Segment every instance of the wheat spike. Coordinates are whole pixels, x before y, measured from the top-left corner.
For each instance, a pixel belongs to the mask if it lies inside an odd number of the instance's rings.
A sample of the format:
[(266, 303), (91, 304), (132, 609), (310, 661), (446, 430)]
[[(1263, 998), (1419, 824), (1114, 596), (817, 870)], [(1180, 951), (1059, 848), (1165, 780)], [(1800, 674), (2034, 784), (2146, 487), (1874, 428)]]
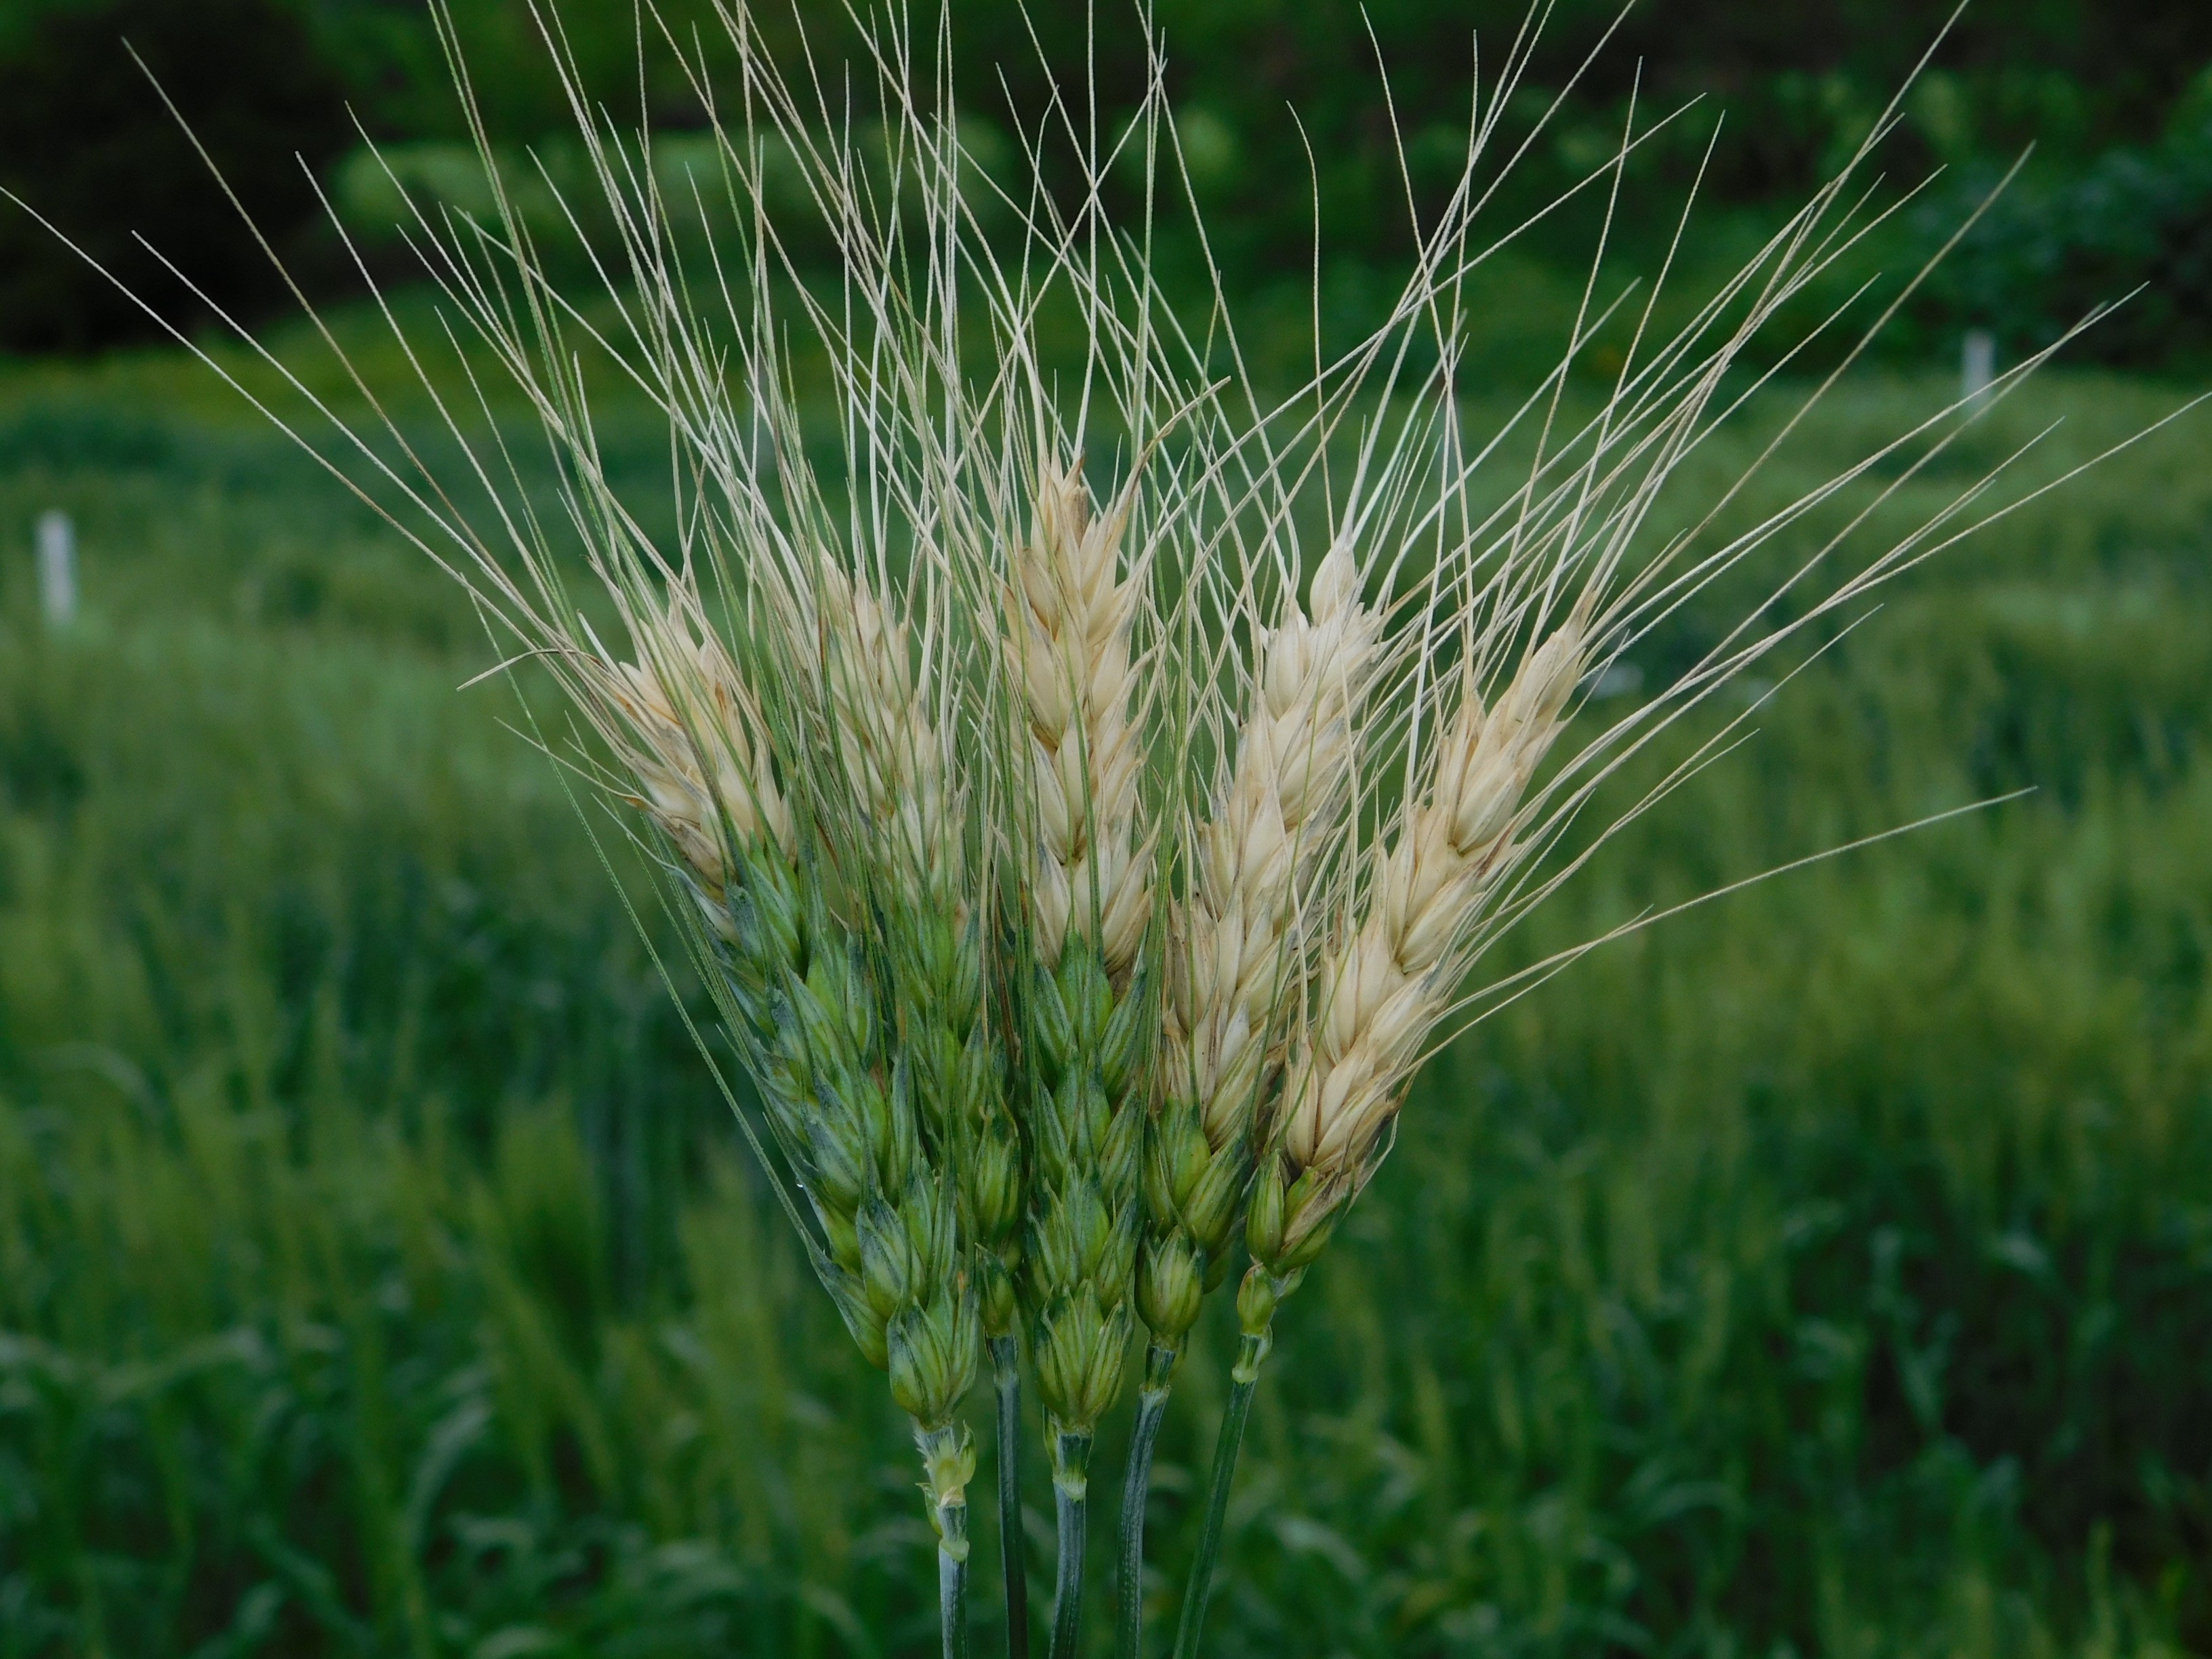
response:
[(1494, 708), (1486, 709), (1470, 677), (1443, 733), (1426, 791), (1408, 800), (1399, 834), (1379, 854), (1359, 920), (1321, 968), (1314, 1021), (1297, 1041), (1260, 1181), (1277, 1195), (1255, 1198), (1249, 1237), (1255, 1257), (1281, 1277), (1311, 1259), (1341, 1203), (1358, 1190), (1433, 1027), (1452, 1001), (1464, 963), (1457, 952), (1500, 869), (1511, 858), (1514, 824), (1530, 778), (1562, 729), (1562, 714), (1583, 673), (1589, 644), (1579, 611), (1552, 632), (1525, 660)]
[(1252, 1124), (1277, 1077), (1288, 1036), (1285, 1000), (1302, 983), (1305, 924), (1315, 902), (1315, 879), (1336, 845), (1355, 768), (1354, 721), (1370, 674), (1380, 620), (1360, 603), (1350, 550), (1340, 544), (1317, 567), (1310, 587), (1310, 616), (1289, 599), (1281, 622), (1256, 641), (1256, 662), (1231, 763), (1216, 790), (1213, 812), (1194, 838), (1192, 890), (1170, 921), (1169, 997), (1163, 1018), (1162, 1109), (1147, 1152), (1146, 1193), (1151, 1227), (1139, 1278), (1139, 1306), (1156, 1346), (1177, 1350), (1197, 1314), (1200, 1294), (1220, 1281), (1249, 1173)]
[(1151, 849), (1139, 834), (1139, 735), (1144, 704), (1131, 659), (1139, 587), (1123, 560), (1127, 501), (1096, 516), (1078, 465), (1039, 469), (1032, 537), (1012, 555), (1003, 645), (1028, 753), (1035, 838), (1029, 915), (1036, 966), (1027, 973), (1024, 1091), (1031, 1170), (1022, 1285), (1041, 1396), (1052, 1426), (1055, 1477), (1064, 1492), (1080, 1498), (1091, 1431), (1118, 1393), (1133, 1317), (1130, 1295), (1141, 1223), (1139, 1178), (1144, 1117), (1141, 1086), (1155, 993), (1139, 959), (1152, 912)]
[(1190, 1078), (1209, 1142), (1218, 1147), (1236, 1138), (1276, 1011), (1279, 989), (1297, 966), (1294, 927), (1304, 908), (1310, 874), (1328, 852), (1349, 793), (1353, 758), (1352, 723), (1377, 634), (1376, 618), (1358, 603), (1351, 558), (1340, 548), (1315, 573), (1310, 618), (1294, 604), (1262, 644), (1249, 711), (1238, 731), (1233, 769), (1197, 842), (1194, 890), (1171, 922), (1171, 994), (1164, 1024), (1171, 1078)]
[[(981, 1006), (981, 967), (972, 932), (962, 941), (951, 911), (966, 907), (949, 783), (943, 748), (917, 686), (908, 634), (872, 589), (825, 566), (811, 606), (826, 625), (820, 738), (795, 725), (783, 732), (787, 772), (800, 784), (820, 852), (802, 857), (798, 814), (779, 789), (759, 703), (716, 635), (696, 620), (696, 598), (678, 584), (665, 608), (631, 610), (635, 663), (599, 655), (577, 676), (590, 714), (635, 787), (623, 792), (666, 837), (676, 868), (698, 905), (733, 1018), (729, 1022), (818, 1230), (817, 1267), (865, 1357), (889, 1372), (893, 1396), (915, 1419), (941, 1543), (964, 1555), (964, 1494), (975, 1454), (956, 1407), (972, 1386), (981, 1346), (976, 1291), (967, 1259), (965, 1168), (957, 1158), (976, 1137), (926, 1134), (923, 1119), (956, 1111), (935, 1071), (909, 1084), (894, 1056), (908, 1034), (935, 1053), (922, 1029), (951, 1028), (957, 1060), (966, 1060)], [(821, 854), (858, 853), (874, 878), (861, 884), (891, 948), (869, 952), (865, 927), (833, 914)], [(971, 1118), (1003, 1107), (995, 1071), (969, 1062), (942, 1078)], [(803, 663), (787, 629), (769, 661)], [(1018, 1170), (1007, 1124), (994, 1169)], [(1001, 1196), (1000, 1232), (1011, 1231), (1018, 1200)]]
[(860, 860), (874, 882), (884, 927), (893, 1010), (932, 1158), (955, 1184), (984, 1335), (995, 1339), (1010, 1332), (1016, 1310), (1012, 1277), (1019, 1265), (1023, 1188), (1018, 1139), (1005, 1097), (1005, 1052), (985, 1021), (982, 920), (967, 882), (963, 791), (957, 786), (953, 751), (917, 677), (912, 631), (870, 585), (831, 570), (823, 576), (822, 602), (831, 657), (828, 668), (836, 736), (863, 842)]

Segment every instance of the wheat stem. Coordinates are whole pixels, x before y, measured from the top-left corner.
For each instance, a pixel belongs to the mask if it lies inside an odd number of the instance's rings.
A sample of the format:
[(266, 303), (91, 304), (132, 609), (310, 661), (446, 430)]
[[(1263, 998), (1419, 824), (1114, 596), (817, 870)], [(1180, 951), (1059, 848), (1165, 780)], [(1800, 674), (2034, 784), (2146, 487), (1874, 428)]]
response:
[(940, 1621), (944, 1659), (967, 1659), (969, 1646), (967, 1623), (967, 1586), (969, 1546), (965, 1488), (975, 1470), (972, 1444), (964, 1426), (950, 1422), (927, 1428), (916, 1422), (916, 1440), (922, 1456), (932, 1522), (938, 1539)]
[(1169, 1402), (1173, 1372), (1180, 1351), (1152, 1344), (1147, 1348), (1145, 1384), (1141, 1390), (1125, 1475), (1120, 1522), (1116, 1652), (1120, 1659), (1140, 1659), (1143, 1638), (1143, 1586), (1144, 1540), (1150, 1477), (1157, 1436)]
[(967, 1609), (968, 1558), (966, 1534), (966, 1507), (964, 1504), (940, 1507), (937, 1512), (941, 1539), (939, 1552), (939, 1576), (942, 1659), (969, 1659), (969, 1649)]
[(1232, 1388), (1219, 1432), (1197, 1553), (1194, 1559), (1173, 1651), (1173, 1659), (1195, 1659), (1211, 1589), (1212, 1579), (1222, 1535), (1229, 1494), (1261, 1366), (1270, 1345), (1267, 1334), (1247, 1331), (1243, 1338), (1237, 1359), (1232, 1369)]
[(1029, 1626), (1027, 1587), (1019, 1473), (1019, 1448), (1021, 1437), (1020, 1378), (1018, 1343), (1012, 1335), (991, 1337), (987, 1343), (993, 1364), (997, 1401), (997, 1483), (1009, 1659), (1029, 1659)]
[(1076, 1659), (1079, 1653), (1085, 1556), (1087, 1539), (1087, 1471), (1093, 1438), (1089, 1432), (1060, 1432), (1054, 1440), (1058, 1557), (1050, 1659)]

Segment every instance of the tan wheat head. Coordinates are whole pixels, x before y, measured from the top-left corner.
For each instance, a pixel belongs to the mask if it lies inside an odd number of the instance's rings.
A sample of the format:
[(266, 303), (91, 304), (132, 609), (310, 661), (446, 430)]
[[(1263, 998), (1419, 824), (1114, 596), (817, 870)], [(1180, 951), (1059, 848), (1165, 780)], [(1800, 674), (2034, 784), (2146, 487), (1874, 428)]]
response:
[(589, 689), (584, 705), (635, 787), (629, 799), (648, 815), (687, 866), (702, 902), (702, 912), (719, 933), (729, 928), (726, 896), (734, 856), (741, 849), (769, 842), (787, 858), (796, 852), (793, 814), (777, 786), (758, 707), (718, 638), (695, 622), (696, 602), (680, 590), (664, 611), (645, 612), (631, 629), (638, 660), (617, 661), (605, 653), (577, 655), (579, 684)]
[(1470, 675), (1460, 686), (1458, 704), (1440, 738), (1427, 787), (1407, 797), (1396, 836), (1379, 850), (1364, 904), (1320, 965), (1311, 1023), (1297, 1034), (1277, 1120), (1268, 1129), (1262, 1180), (1288, 1182), (1294, 1194), (1275, 1251), (1291, 1261), (1362, 1182), (1434, 1028), (1457, 998), (1467, 965), (1462, 949), (1491, 890), (1513, 857), (1515, 830), (1530, 780), (1559, 733), (1561, 716), (1589, 661), (1585, 623), (1571, 617), (1532, 651), (1495, 706), (1487, 709)]
[(1036, 851), (1031, 898), (1039, 961), (1055, 965), (1071, 933), (1090, 939), (1116, 977), (1128, 973), (1152, 913), (1151, 848), (1139, 840), (1139, 791), (1144, 707), (1132, 660), (1132, 633), (1141, 592), (1123, 564), (1126, 502), (1096, 515), (1079, 465), (1038, 469), (1032, 534), (1016, 551), (1006, 603), (1006, 651), (1028, 728)]
[(1310, 615), (1289, 600), (1282, 621), (1258, 643), (1246, 714), (1236, 732), (1234, 760), (1194, 848), (1192, 892), (1175, 910), (1169, 944), (1170, 997), (1164, 1022), (1167, 1086), (1191, 1088), (1208, 1141), (1218, 1149), (1246, 1132), (1269, 1064), (1286, 1039), (1277, 1016), (1280, 994), (1305, 963), (1300, 927), (1314, 909), (1311, 875), (1337, 850), (1356, 760), (1353, 724), (1368, 678), (1381, 621), (1362, 605), (1349, 552), (1337, 549), (1316, 569), (1310, 592)]

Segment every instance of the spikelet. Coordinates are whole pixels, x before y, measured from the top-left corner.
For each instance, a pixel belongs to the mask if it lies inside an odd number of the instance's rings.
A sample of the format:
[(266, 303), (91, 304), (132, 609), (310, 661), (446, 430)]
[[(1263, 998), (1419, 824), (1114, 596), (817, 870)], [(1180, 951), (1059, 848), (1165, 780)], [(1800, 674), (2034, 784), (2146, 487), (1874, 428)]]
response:
[(1035, 838), (1029, 919), (1036, 963), (1016, 984), (1024, 1003), (1024, 1080), (1017, 1097), (1025, 1117), (1031, 1171), (1020, 1291), (1054, 1449), (1055, 1478), (1069, 1492), (1080, 1492), (1091, 1431), (1118, 1394), (1133, 1314), (1130, 1294), (1140, 1227), (1141, 1089), (1156, 977), (1139, 963), (1152, 908), (1151, 853), (1139, 833), (1141, 701), (1131, 660), (1137, 586), (1122, 567), (1123, 507), (1094, 517), (1079, 465), (1040, 469), (1032, 537), (1013, 553), (1002, 638), (1028, 758)]
[(1349, 799), (1355, 756), (1353, 723), (1369, 679), (1378, 633), (1377, 618), (1360, 604), (1351, 552), (1340, 544), (1321, 562), (1310, 584), (1310, 617), (1290, 599), (1282, 622), (1256, 642), (1258, 659), (1231, 765), (1216, 791), (1213, 813), (1195, 838), (1190, 896), (1175, 908), (1169, 933), (1169, 996), (1163, 1018), (1162, 1107), (1147, 1144), (1146, 1174), (1148, 1231), (1139, 1279), (1139, 1306), (1157, 1349), (1178, 1352), (1206, 1291), (1221, 1280), (1250, 1172), (1254, 1118), (1277, 1081), (1288, 1035), (1285, 1004), (1300, 983), (1305, 948), (1301, 932)]
[(1512, 833), (1529, 779), (1561, 730), (1561, 716), (1583, 670), (1588, 646), (1583, 621), (1577, 611), (1527, 658), (1494, 708), (1486, 710), (1470, 682), (1441, 738), (1426, 791), (1409, 805), (1395, 841), (1380, 852), (1360, 917), (1320, 969), (1312, 1019), (1295, 1045), (1251, 1198), (1246, 1238), (1259, 1270), (1280, 1281), (1302, 1270), (1322, 1246), (1334, 1217), (1371, 1172), (1373, 1156), (1397, 1109), (1407, 1077), (1455, 993), (1465, 959), (1457, 954), (1504, 866), (1513, 856)]

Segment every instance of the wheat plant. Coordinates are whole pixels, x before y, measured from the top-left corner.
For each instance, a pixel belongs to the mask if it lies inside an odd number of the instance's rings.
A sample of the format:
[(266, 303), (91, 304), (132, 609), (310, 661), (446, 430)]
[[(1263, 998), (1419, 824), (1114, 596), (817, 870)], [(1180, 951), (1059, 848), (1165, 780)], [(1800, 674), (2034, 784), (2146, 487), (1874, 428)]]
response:
[[(1204, 1297), (1234, 1278), (1241, 1340), (1175, 1647), (1195, 1655), (1243, 1425), (1279, 1313), (1387, 1154), (1409, 1080), (1461, 1029), (1572, 960), (1491, 972), (1492, 947), (1634, 817), (1725, 750), (1749, 714), (1716, 696), (1791, 641), (1829, 639), (1874, 587), (2029, 498), (1977, 473), (1934, 518), (1863, 547), (1870, 518), (2036, 365), (2023, 363), (1973, 409), (1940, 409), (1779, 512), (1740, 522), (1743, 475), (1714, 484), (1688, 464), (1755, 396), (1794, 396), (1784, 436), (1855, 360), (1895, 300), (1810, 382), (1783, 380), (1807, 341), (1770, 338), (1881, 221), (1856, 180), (1897, 114), (1719, 289), (1662, 324), (1669, 261), (1643, 289), (1611, 288), (1601, 233), (1583, 306), (1549, 374), (1500, 430), (1466, 430), (1468, 280), (1525, 226), (1489, 229), (1500, 183), (1528, 144), (1501, 125), (1531, 61), (1533, 21), (1478, 94), (1456, 187), (1413, 224), (1413, 267), (1379, 326), (1272, 394), (1250, 368), (1223, 283), (1171, 295), (1153, 261), (1156, 216), (1181, 211), (1205, 246), (1146, 17), (1148, 82), (1133, 120), (1102, 136), (1078, 86), (1020, 125), (1022, 165), (994, 177), (965, 145), (942, 33), (918, 41), (905, 13), (857, 20), (870, 95), (854, 100), (823, 64), (777, 61), (739, 0), (722, 8), (724, 71), (697, 43), (663, 33), (712, 125), (714, 167), (671, 176), (653, 143), (593, 105), (550, 7), (538, 19), (590, 163), (592, 294), (566, 289), (512, 199), (441, 0), (430, 0), (499, 211), (481, 221), (418, 200), (405, 231), (442, 301), (441, 332), (414, 337), (385, 310), (459, 464), (433, 465), (357, 373), (361, 415), (341, 412), (272, 353), (264, 361), (327, 424), (291, 429), (472, 592), (503, 659), (550, 673), (576, 720), (530, 730), (652, 860), (718, 1028), (702, 1031), (738, 1120), (856, 1345), (912, 1419), (938, 1554), (943, 1651), (965, 1653), (973, 1445), (962, 1413), (988, 1356), (995, 1385), (998, 1521), (1011, 1651), (1029, 1651), (1019, 1459), (1022, 1349), (1043, 1412), (1059, 1549), (1050, 1652), (1080, 1651), (1091, 1454), (1144, 1330), (1135, 1432), (1122, 1486), (1115, 1630), (1125, 1659), (1145, 1643), (1144, 1531), (1152, 1446)], [(1757, 574), (1703, 656), (1622, 713), (1590, 706), (1592, 684), (1688, 605), (1728, 605), (1747, 566), (1810, 535), (1815, 550), (1773, 582)], [(601, 464), (591, 412), (603, 382), (648, 400), (666, 427), (673, 534), (653, 535)], [(561, 466), (557, 503), (525, 490), (501, 400), (516, 398)], [(826, 286), (808, 270), (772, 179), (797, 178), (838, 263)], [(1632, 157), (1659, 125), (1632, 118), (1613, 156), (1570, 193), (1610, 210)], [(1632, 788), (1622, 770), (1688, 716), (1713, 710), (1684, 760)], [(1595, 403), (1571, 384), (1600, 334), (1625, 343)]]

